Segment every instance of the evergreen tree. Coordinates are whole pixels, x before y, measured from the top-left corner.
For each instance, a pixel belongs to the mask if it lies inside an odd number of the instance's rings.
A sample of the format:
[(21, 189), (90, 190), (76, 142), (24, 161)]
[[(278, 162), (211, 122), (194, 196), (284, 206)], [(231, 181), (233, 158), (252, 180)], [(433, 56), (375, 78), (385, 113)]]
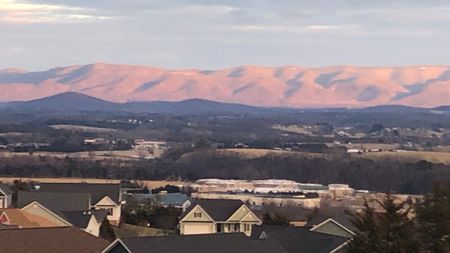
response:
[(426, 196), (425, 200), (416, 208), (418, 224), (422, 237), (423, 245), (424, 249), (430, 252), (442, 253), (446, 252), (450, 252), (450, 182), (443, 183), (434, 183), (433, 188), (432, 195)]
[(388, 194), (384, 201), (380, 202), (382, 208), (382, 212), (378, 213), (365, 201), (365, 209), (363, 213), (358, 215), (354, 215), (353, 223), (357, 230), (354, 239), (349, 243), (348, 250), (349, 253), (410, 253), (419, 252), (420, 244), (415, 226), (412, 220), (407, 217), (409, 210), (405, 210), (405, 203), (396, 204), (393, 197)]
[(379, 225), (378, 227), (381, 233), (381, 237), (380, 239), (382, 252), (391, 253), (411, 253), (420, 251), (420, 246), (418, 232), (413, 221), (407, 217), (410, 212), (410, 208), (405, 209), (405, 202), (398, 204), (394, 203), (394, 198), (388, 194), (385, 200), (381, 203), (380, 203), (385, 212), (379, 217)]
[(290, 222), (287, 217), (281, 214), (275, 213), (277, 214), (272, 215), (267, 212), (265, 212), (263, 216), (263, 224), (268, 225), (289, 225), (290, 223)]
[(116, 238), (116, 237), (115, 233), (108, 220), (105, 218), (102, 222), (100, 227), (99, 236), (99, 237), (109, 241), (111, 242), (115, 240)]
[(377, 252), (378, 248), (380, 248), (380, 237), (381, 237), (378, 225), (376, 221), (375, 210), (365, 201), (364, 205), (365, 209), (362, 214), (355, 214), (352, 222), (355, 228), (356, 228), (355, 235), (348, 247), (348, 253), (358, 253)]

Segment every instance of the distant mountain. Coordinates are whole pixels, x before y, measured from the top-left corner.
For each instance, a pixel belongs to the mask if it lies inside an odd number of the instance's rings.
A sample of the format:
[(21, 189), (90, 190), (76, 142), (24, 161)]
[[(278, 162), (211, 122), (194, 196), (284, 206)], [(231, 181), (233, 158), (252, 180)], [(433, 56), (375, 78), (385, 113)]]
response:
[(1, 108), (9, 110), (24, 111), (70, 112), (83, 111), (93, 112), (97, 111), (110, 112), (131, 112), (138, 113), (140, 112), (155, 113), (190, 114), (221, 113), (252, 114), (257, 113), (270, 112), (280, 110), (291, 110), (289, 109), (280, 109), (262, 108), (244, 105), (217, 102), (199, 99), (192, 99), (176, 102), (155, 101), (153, 102), (141, 102), (119, 103), (110, 102), (82, 94), (73, 92), (67, 92), (44, 98), (29, 101), (4, 103)]
[(44, 98), (29, 101), (21, 102), (13, 102), (5, 104), (4, 107), (11, 109), (28, 110), (38, 110), (61, 111), (113, 111), (120, 110), (121, 108), (120, 104), (110, 102), (106, 101), (93, 97), (78, 93), (72, 92), (67, 92)]
[(11, 69), (0, 71), (0, 101), (27, 101), (67, 92), (77, 92), (112, 102), (148, 101), (179, 101), (193, 99), (200, 99), (230, 103), (269, 107), (315, 108), (346, 107), (357, 108), (384, 105), (400, 105), (416, 107), (433, 107), (450, 104), (450, 66), (372, 67), (341, 66), (318, 68), (307, 68), (295, 66), (271, 67), (243, 66), (219, 70), (169, 70), (153, 67), (105, 64), (93, 64), (89, 65), (61, 67), (39, 72), (27, 72), (23, 70)]
[(384, 105), (380, 106), (377, 106), (364, 108), (356, 109), (354, 109), (360, 112), (373, 113), (427, 113), (431, 111), (433, 109), (415, 107), (398, 105)]
[(135, 102), (123, 104), (123, 109), (128, 111), (137, 112), (151, 112), (162, 113), (185, 114), (194, 114), (217, 113), (225, 113), (250, 114), (268, 112), (276, 109), (265, 108), (243, 105), (239, 104), (225, 103), (218, 102), (200, 99), (189, 99), (185, 100), (176, 102), (159, 101), (149, 102)]

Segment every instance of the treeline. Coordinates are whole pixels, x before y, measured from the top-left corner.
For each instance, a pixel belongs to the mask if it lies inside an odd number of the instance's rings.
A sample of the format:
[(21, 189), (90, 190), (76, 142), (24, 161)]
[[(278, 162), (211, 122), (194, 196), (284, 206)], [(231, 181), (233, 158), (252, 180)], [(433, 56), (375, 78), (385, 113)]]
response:
[(333, 183), (341, 183), (348, 184), (354, 188), (375, 191), (417, 194), (429, 192), (433, 182), (442, 180), (450, 179), (450, 165), (434, 164), (426, 161), (412, 162), (406, 162), (390, 160), (379, 160), (353, 159), (341, 156), (313, 158), (294, 156), (268, 156), (252, 159), (244, 159), (236, 155), (223, 156), (213, 151), (199, 151), (191, 155), (180, 158), (167, 156), (159, 160), (124, 161), (109, 159), (98, 161), (93, 161), (88, 158), (56, 158), (39, 156), (7, 157), (0, 157), (0, 175), (6, 176), (29, 177), (80, 177), (155, 180), (170, 179), (195, 180), (202, 178), (241, 179), (291, 179), (299, 182), (328, 184)]
[(392, 196), (388, 194), (386, 198), (380, 202), (381, 210), (377, 211), (366, 203), (365, 208), (363, 212), (353, 214), (354, 217), (352, 222), (355, 228), (355, 236), (346, 247), (346, 252), (351, 253), (382, 252), (415, 253), (421, 253), (434, 252), (439, 253), (450, 252), (450, 242), (449, 238), (450, 230), (450, 225), (449, 221), (450, 215), (449, 208), (450, 210), (450, 184), (447, 182), (442, 182), (434, 185), (432, 194), (428, 194), (422, 202), (412, 206), (405, 203), (397, 203)]

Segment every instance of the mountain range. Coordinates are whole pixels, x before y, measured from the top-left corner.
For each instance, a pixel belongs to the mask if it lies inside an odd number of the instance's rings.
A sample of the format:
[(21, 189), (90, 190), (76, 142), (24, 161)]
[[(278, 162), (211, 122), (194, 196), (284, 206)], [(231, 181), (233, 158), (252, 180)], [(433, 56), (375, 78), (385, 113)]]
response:
[(47, 97), (29, 101), (21, 101), (0, 103), (0, 113), (14, 113), (33, 112), (44, 115), (48, 115), (54, 113), (61, 115), (86, 112), (89, 113), (104, 112), (119, 113), (155, 113), (185, 115), (218, 114), (256, 114), (273, 115), (303, 113), (362, 113), (366, 114), (377, 113), (381, 113), (409, 115), (418, 113), (423, 114), (450, 114), (450, 106), (443, 106), (432, 108), (415, 107), (399, 105), (387, 105), (359, 108), (306, 108), (268, 107), (259, 107), (232, 103), (228, 103), (199, 99), (191, 99), (179, 101), (161, 101), (139, 102), (130, 102), (120, 103), (107, 101), (76, 92), (67, 92)]
[[(419, 107), (436, 107), (450, 104), (450, 66), (369, 67), (340, 66), (317, 68), (307, 68), (295, 66), (272, 67), (250, 66), (243, 66), (219, 70), (170, 70), (153, 67), (97, 63), (89, 65), (59, 67), (44, 71), (31, 72), (18, 69), (10, 69), (0, 70), (0, 102), (29, 101), (69, 92), (79, 93), (101, 99), (105, 108), (117, 103), (125, 103), (136, 106), (141, 102), (158, 101), (178, 101), (187, 100), (191, 103), (197, 99), (264, 107), (317, 108), (346, 107), (354, 108), (384, 105), (399, 105)], [(79, 106), (90, 104), (82, 99)]]

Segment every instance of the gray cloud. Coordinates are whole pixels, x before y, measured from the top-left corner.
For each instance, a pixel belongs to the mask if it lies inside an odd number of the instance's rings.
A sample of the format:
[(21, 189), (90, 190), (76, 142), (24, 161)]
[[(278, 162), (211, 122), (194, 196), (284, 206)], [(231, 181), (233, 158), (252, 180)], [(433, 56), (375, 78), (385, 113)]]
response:
[(197, 68), (212, 69), (245, 64), (278, 65), (292, 64), (310, 66), (337, 65), (343, 64), (368, 65), (449, 64), (450, 53), (446, 48), (450, 41), (450, 5), (449, 1), (383, 0), (376, 1), (362, 0), (287, 0), (282, 1), (260, 0), (233, 1), (217, 0), (95, 0), (0, 0), (0, 68), (13, 67), (23, 67), (31, 69), (42, 69), (59, 65), (82, 64), (100, 61), (116, 63), (154, 65), (171, 68)]

